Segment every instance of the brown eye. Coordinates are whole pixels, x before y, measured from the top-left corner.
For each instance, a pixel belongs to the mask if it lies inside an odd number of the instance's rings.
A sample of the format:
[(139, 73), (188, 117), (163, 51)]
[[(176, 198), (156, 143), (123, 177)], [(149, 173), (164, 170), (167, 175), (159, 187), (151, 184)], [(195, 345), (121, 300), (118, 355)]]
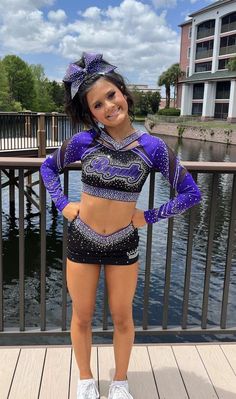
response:
[(108, 96), (110, 98), (114, 97), (115, 93), (115, 91), (111, 92)]

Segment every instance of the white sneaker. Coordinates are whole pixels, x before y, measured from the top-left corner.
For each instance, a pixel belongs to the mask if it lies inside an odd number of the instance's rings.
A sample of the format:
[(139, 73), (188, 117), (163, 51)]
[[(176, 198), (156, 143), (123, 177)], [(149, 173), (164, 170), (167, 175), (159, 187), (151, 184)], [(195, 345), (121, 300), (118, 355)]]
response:
[(99, 394), (94, 377), (90, 379), (86, 379), (78, 380), (77, 391), (77, 399), (96, 399), (100, 398)]
[(134, 399), (132, 395), (131, 395), (129, 391), (128, 380), (126, 383), (122, 384), (116, 384), (116, 382), (113, 382), (110, 384), (109, 391), (108, 399)]

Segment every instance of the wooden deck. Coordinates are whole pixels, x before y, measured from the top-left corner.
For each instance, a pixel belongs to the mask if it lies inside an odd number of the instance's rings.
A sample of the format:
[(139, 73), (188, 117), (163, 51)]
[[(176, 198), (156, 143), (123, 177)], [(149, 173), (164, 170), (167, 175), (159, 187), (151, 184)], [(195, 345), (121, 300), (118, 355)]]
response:
[[(230, 399), (236, 399), (236, 343), (209, 343), (205, 344), (173, 344), (133, 345), (128, 374), (130, 390), (135, 399)], [(0, 347), (0, 399), (76, 399), (76, 388), (78, 376), (78, 371), (73, 351), (70, 346), (26, 346), (21, 347)], [(107, 398), (109, 383), (114, 374), (114, 358), (112, 345), (108, 346), (99, 345), (92, 347), (92, 355), (91, 362), (94, 377), (98, 382), (101, 399)]]

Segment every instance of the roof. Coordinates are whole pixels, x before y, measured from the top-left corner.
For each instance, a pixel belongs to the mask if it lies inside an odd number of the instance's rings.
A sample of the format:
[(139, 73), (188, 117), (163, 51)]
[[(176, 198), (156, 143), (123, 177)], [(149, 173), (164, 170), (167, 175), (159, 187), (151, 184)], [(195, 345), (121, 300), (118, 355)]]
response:
[(192, 19), (187, 19), (189, 20), (182, 22), (184, 23), (182, 23), (177, 26), (181, 26), (180, 27), (185, 25), (192, 24)]
[(179, 83), (183, 83), (202, 82), (212, 80), (216, 80), (236, 78), (236, 71), (223, 70), (221, 71), (217, 71), (213, 73), (209, 72), (207, 72), (195, 73), (188, 77), (180, 81), (179, 82)]
[(217, 7), (227, 3), (232, 3), (236, 1), (236, 0), (218, 0), (211, 4), (191, 14), (189, 14), (189, 17), (192, 17), (201, 13), (203, 13), (211, 9), (217, 8)]

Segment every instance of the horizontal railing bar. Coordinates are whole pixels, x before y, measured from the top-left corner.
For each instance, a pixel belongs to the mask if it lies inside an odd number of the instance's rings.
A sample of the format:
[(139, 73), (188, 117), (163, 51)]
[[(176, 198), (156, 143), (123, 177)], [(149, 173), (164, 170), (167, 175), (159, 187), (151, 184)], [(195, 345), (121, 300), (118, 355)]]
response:
[[(229, 328), (225, 329), (221, 329), (220, 327), (201, 329), (201, 327), (192, 327), (185, 329), (181, 329), (181, 327), (174, 327), (168, 326), (168, 329), (163, 329), (159, 326), (154, 326), (150, 327), (146, 330), (143, 330), (142, 327), (137, 326), (135, 329), (135, 335), (143, 336), (152, 335), (192, 335), (199, 334), (197, 335), (216, 334), (236, 334), (236, 326)], [(62, 330), (58, 328), (48, 329), (45, 331), (40, 331), (40, 329), (34, 328), (27, 328), (23, 331), (19, 331), (19, 329), (13, 328), (5, 328), (5, 330), (1, 333), (1, 337), (21, 336), (19, 337), (28, 336), (26, 337), (33, 336), (68, 336), (71, 334), (70, 330)], [(102, 330), (102, 328), (97, 327), (92, 329), (93, 335), (110, 336), (114, 333), (114, 328), (110, 327), (106, 330)]]
[[(200, 171), (202, 172), (219, 171), (224, 173), (229, 172), (236, 172), (236, 162), (210, 162), (188, 161), (181, 161), (182, 165), (186, 167), (187, 169), (192, 170)], [(30, 158), (8, 157), (0, 157), (0, 167), (11, 167), (18, 168), (22, 167), (26, 168), (31, 167), (39, 168), (46, 158)], [(79, 160), (78, 162), (72, 163), (67, 168), (71, 170), (76, 169), (81, 169), (81, 163)]]

